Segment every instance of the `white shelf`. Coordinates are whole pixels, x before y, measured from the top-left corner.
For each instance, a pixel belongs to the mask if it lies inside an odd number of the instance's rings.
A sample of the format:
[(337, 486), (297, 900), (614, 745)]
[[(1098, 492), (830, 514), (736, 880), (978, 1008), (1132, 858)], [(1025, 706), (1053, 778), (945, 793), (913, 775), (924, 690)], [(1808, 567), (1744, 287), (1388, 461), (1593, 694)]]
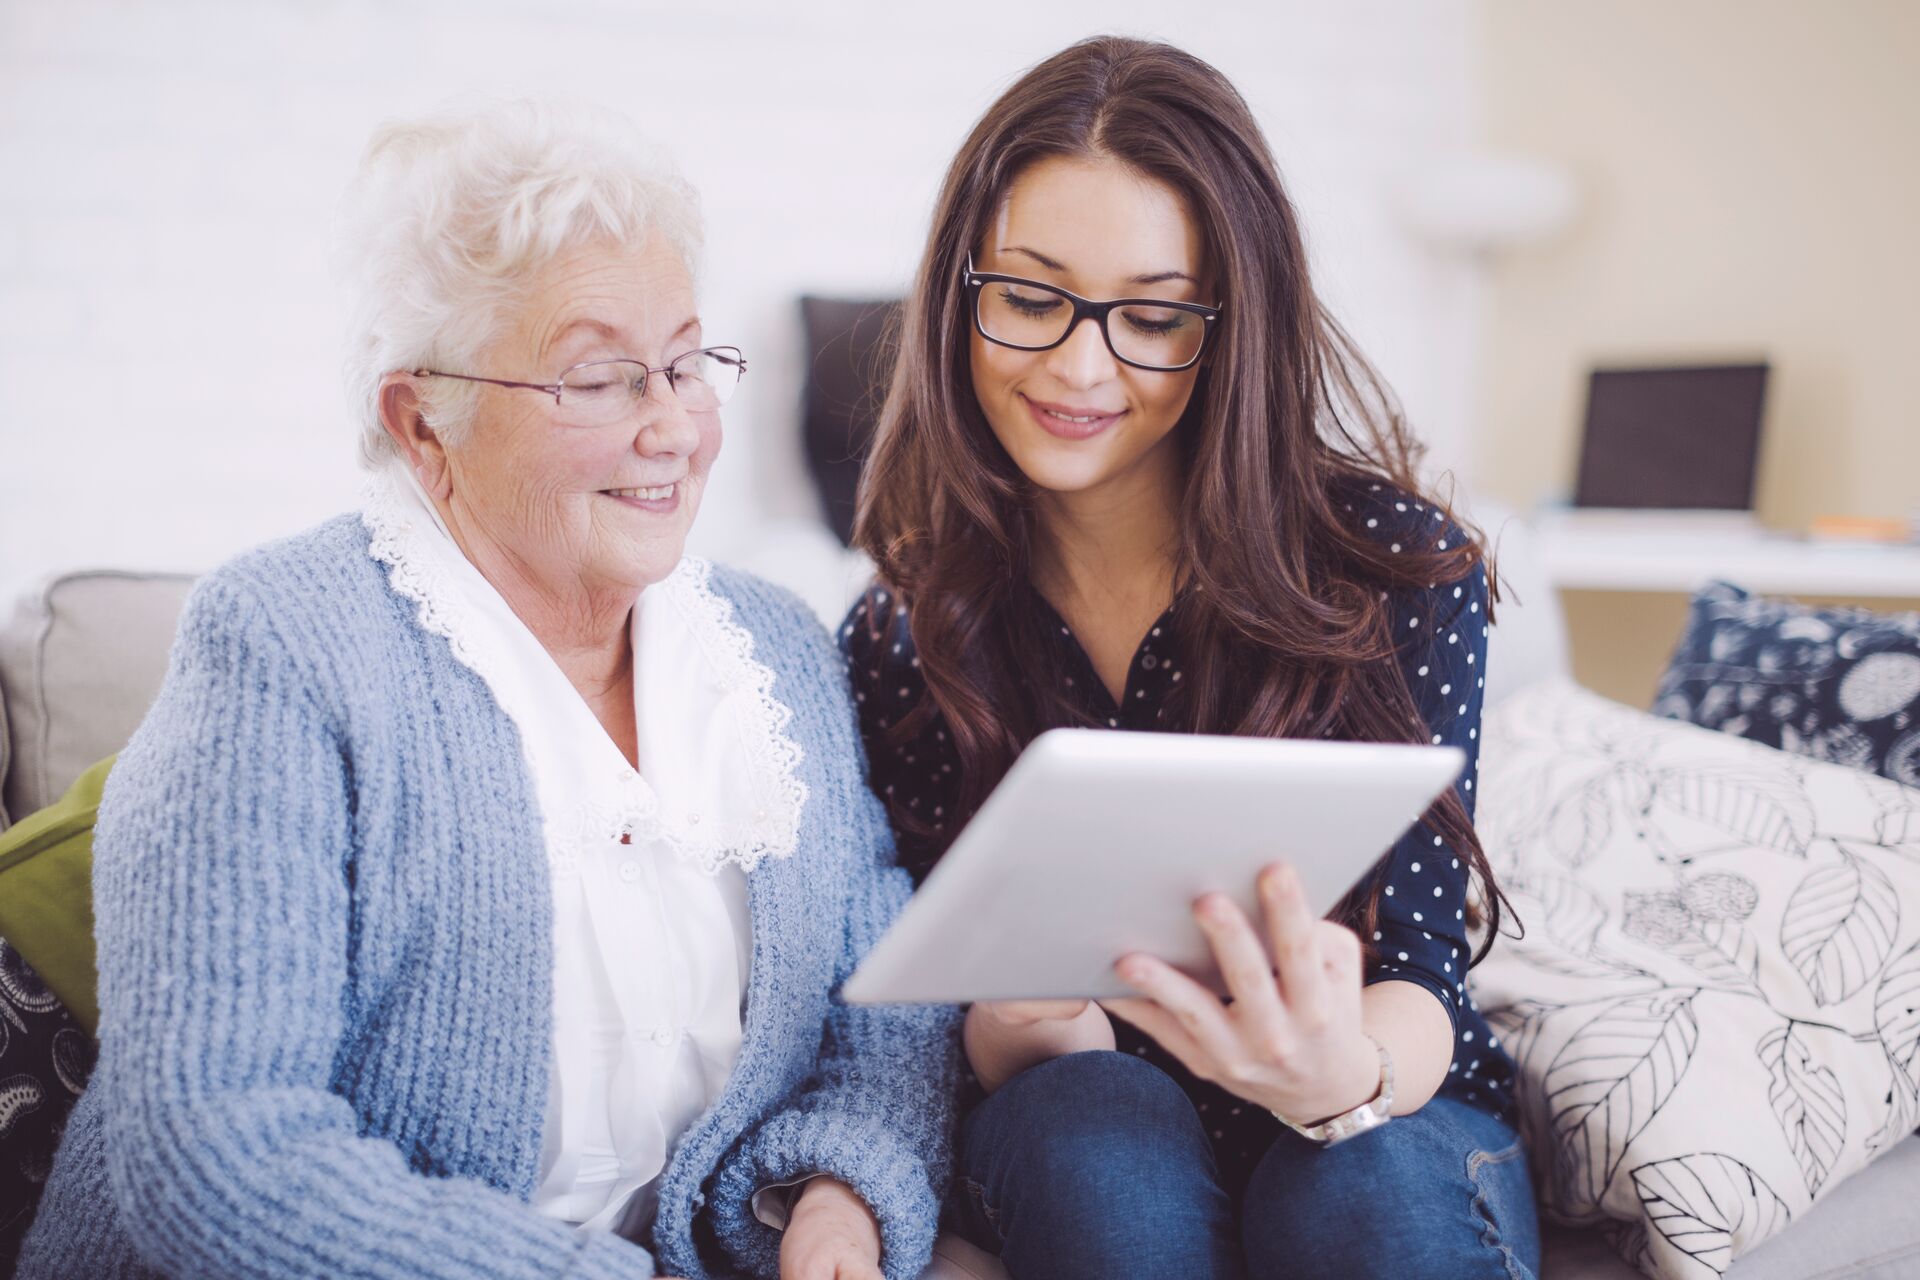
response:
[(1605, 513), (1593, 519), (1583, 513), (1552, 513), (1535, 518), (1539, 555), (1550, 581), (1559, 589), (1689, 593), (1713, 579), (1722, 579), (1757, 593), (1873, 598), (1920, 598), (1920, 546), (1808, 541), (1725, 518)]

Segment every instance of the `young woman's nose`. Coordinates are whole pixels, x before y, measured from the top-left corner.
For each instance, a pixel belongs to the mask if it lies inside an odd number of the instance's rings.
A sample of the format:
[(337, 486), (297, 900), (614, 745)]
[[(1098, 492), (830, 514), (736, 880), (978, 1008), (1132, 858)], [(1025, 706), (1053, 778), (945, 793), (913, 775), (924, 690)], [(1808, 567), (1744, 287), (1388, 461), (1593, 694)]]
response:
[(1060, 382), (1077, 389), (1087, 389), (1117, 376), (1118, 368), (1097, 321), (1090, 316), (1082, 319), (1061, 345), (1048, 352), (1048, 369)]

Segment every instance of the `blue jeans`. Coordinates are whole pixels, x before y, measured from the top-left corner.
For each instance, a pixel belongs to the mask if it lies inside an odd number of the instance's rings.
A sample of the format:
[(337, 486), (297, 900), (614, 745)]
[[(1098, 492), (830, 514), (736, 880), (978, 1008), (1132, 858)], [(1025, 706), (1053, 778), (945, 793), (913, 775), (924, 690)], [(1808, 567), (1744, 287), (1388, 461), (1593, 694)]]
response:
[(1380, 1129), (1327, 1149), (1283, 1133), (1259, 1164), (1238, 1207), (1220, 1185), (1201, 1121), (1182, 1089), (1163, 1072), (1131, 1055), (1087, 1051), (1041, 1063), (1010, 1081), (973, 1111), (964, 1128), (952, 1206), (959, 1233), (1001, 1258), (1016, 1280), (1130, 1277), (1193, 1280), (1444, 1277), (1448, 1280), (1534, 1280), (1539, 1262), (1539, 1235), (1524, 1153), (1512, 1127), (1476, 1108), (1443, 1096)]

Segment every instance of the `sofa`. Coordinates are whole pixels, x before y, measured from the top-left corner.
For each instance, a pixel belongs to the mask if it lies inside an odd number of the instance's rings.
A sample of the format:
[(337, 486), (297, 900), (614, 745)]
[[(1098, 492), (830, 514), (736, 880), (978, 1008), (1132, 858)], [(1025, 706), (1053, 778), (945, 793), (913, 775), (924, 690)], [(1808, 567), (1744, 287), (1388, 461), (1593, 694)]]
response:
[[(138, 723), (160, 682), (177, 613), (191, 585), (190, 577), (101, 571), (68, 574), (52, 580), (20, 601), (0, 630), (0, 828), (54, 801), (87, 766), (118, 750)], [(1908, 1136), (1883, 1158), (1846, 1183), (1788, 1230), (1737, 1261), (1724, 1273), (1733, 1280), (1807, 1280), (1843, 1277), (1889, 1279), (1920, 1275), (1920, 1137)], [(1564, 630), (1551, 588), (1532, 561), (1525, 526), (1482, 509), (1480, 522), (1500, 534), (1502, 574), (1512, 589), (1494, 634), (1489, 667), (1488, 705), (1526, 685), (1567, 671)], [(1548, 1226), (1543, 1271), (1546, 1280), (1632, 1280), (1636, 1275), (1595, 1232)], [(858, 567), (839, 554), (824, 552), (804, 565), (790, 560), (764, 565), (824, 611), (858, 579)], [(1005, 1280), (993, 1259), (953, 1238), (943, 1238), (928, 1280)]]

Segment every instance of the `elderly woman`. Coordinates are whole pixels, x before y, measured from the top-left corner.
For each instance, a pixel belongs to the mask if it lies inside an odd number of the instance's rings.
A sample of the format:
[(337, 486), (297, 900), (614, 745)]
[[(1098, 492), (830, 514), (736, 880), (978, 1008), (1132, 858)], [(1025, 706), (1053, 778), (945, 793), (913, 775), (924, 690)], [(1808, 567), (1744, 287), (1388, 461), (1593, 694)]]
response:
[(706, 341), (691, 273), (699, 232), (690, 191), (608, 122), (525, 105), (385, 130), (372, 144), (357, 191), (358, 333), (350, 363), (373, 480), (364, 510), (242, 557), (205, 579), (187, 607), (161, 696), (114, 771), (97, 827), (95, 882), (103, 1022), (100, 1066), (70, 1125), (19, 1272), (24, 1277), (624, 1277), (742, 1273), (820, 1280), (914, 1276), (928, 1259), (946, 1167), (956, 1030), (951, 1012), (848, 1008), (832, 994), (909, 893), (868, 788), (840, 656), (798, 602), (766, 585), (683, 554), (722, 437), (718, 411), (745, 368), (739, 350)]

